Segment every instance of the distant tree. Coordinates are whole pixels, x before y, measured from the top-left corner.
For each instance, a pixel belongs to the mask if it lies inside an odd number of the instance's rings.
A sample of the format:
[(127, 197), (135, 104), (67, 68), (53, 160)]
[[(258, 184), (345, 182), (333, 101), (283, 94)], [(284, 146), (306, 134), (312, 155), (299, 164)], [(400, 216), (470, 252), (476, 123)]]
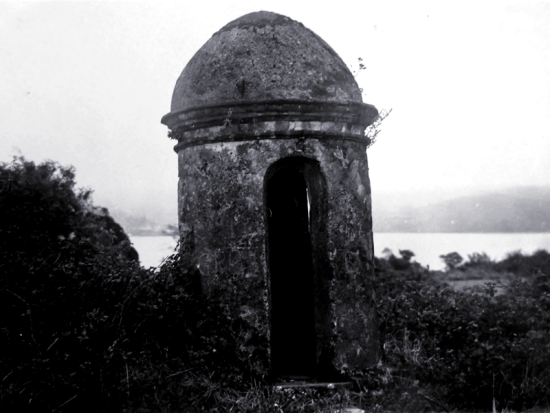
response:
[(399, 250), (399, 253), (404, 260), (408, 262), (410, 262), (413, 256), (415, 256), (414, 252), (413, 252), (409, 250)]
[(470, 266), (489, 266), (493, 264), (492, 260), (491, 259), (485, 252), (481, 253), (476, 252), (472, 254), (468, 254), (468, 260), (466, 264)]
[(407, 250), (399, 250), (400, 257), (395, 256), (391, 250), (386, 248), (382, 251), (383, 255), (382, 260), (386, 262), (392, 269), (400, 271), (404, 271), (409, 270), (413, 266), (417, 266), (417, 263), (411, 263), (411, 258), (415, 255), (413, 251)]
[(463, 257), (459, 254), (456, 252), (452, 252), (444, 255), (440, 255), (440, 257), (445, 264), (447, 268), (447, 270), (452, 270), (456, 268), (463, 261)]
[(525, 255), (520, 252), (522, 251), (515, 251), (508, 253), (503, 260), (494, 264), (494, 267), (497, 271), (513, 273), (522, 277), (528, 277), (540, 271), (549, 276), (550, 276), (550, 252), (543, 250), (539, 250), (530, 255)]
[(383, 249), (382, 254), (383, 258), (387, 260), (393, 254), (392, 250), (386, 247), (386, 248)]

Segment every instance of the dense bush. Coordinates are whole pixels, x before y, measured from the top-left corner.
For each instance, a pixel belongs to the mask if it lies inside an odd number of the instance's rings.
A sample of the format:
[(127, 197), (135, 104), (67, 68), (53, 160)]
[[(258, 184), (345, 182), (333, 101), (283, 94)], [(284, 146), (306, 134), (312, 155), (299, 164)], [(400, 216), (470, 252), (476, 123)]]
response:
[(243, 324), (242, 320), (225, 312), (215, 293), (207, 299), (202, 296), (197, 270), (187, 264), (185, 245), (159, 269), (146, 270), (137, 264), (137, 256), (123, 231), (104, 210), (91, 205), (89, 191), (75, 191), (74, 170), (51, 162), (38, 165), (18, 157), (11, 164), (0, 164), (0, 313), (0, 376), (3, 380), (0, 392), (0, 411), (121, 411), (123, 406), (159, 405), (177, 408), (186, 404), (211, 403), (213, 383), (234, 385), (254, 376), (266, 355), (250, 349), (250, 342), (254, 342), (254, 329)]
[(51, 263), (58, 258), (57, 252), (65, 246), (68, 240), (77, 238), (88, 242), (98, 248), (124, 244), (125, 248), (119, 250), (129, 259), (137, 260), (138, 256), (135, 250), (129, 246), (129, 240), (123, 230), (110, 216), (106, 209), (93, 206), (91, 202), (91, 190), (75, 190), (74, 168), (62, 166), (50, 160), (39, 165), (20, 157), (15, 157), (10, 164), (0, 163), (0, 232), (0, 248), (4, 255), (0, 268), (3, 273), (36, 268), (32, 263), (42, 260)]
[(502, 272), (509, 272), (522, 277), (528, 277), (540, 270), (546, 274), (550, 274), (550, 253), (544, 250), (540, 250), (530, 255), (525, 255), (518, 251), (509, 254), (501, 261), (494, 265), (495, 270)]
[[(108, 397), (112, 383), (109, 382), (111, 365), (101, 352), (101, 345), (107, 346), (111, 338), (106, 330), (106, 311), (117, 303), (121, 294), (122, 279), (135, 269), (137, 255), (130, 245), (126, 236), (105, 210), (93, 206), (90, 201), (90, 191), (75, 191), (74, 170), (49, 161), (38, 166), (22, 158), (15, 158), (11, 164), (0, 164), (0, 267), (1, 355), (0, 374), (3, 379), (1, 406), (3, 411), (23, 405), (29, 410), (50, 410), (60, 406), (84, 388), (86, 393)], [(86, 400), (86, 395), (79, 393), (79, 402)]]
[[(496, 283), (464, 292), (457, 292), (447, 286), (432, 282), (426, 274), (423, 282), (417, 280), (418, 267), (407, 271), (398, 271), (391, 265), (392, 259), (378, 260), (380, 326), (383, 338), (384, 364), (392, 371), (389, 377), (400, 377), (392, 385), (406, 387), (414, 384), (420, 392), (429, 389), (433, 397), (451, 406), (470, 409), (490, 410), (494, 399), (501, 408), (521, 410), (535, 406), (547, 406), (550, 402), (550, 304), (550, 276), (538, 268), (526, 280), (519, 277), (505, 285), (501, 285), (497, 294)], [(536, 260), (542, 253), (536, 253)]]

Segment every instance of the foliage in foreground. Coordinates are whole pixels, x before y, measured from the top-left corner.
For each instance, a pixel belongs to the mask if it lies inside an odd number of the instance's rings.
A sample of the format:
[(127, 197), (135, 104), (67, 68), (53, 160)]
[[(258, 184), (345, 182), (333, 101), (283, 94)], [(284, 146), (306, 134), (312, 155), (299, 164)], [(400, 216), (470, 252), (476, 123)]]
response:
[(185, 248), (168, 259), (161, 268), (147, 270), (139, 266), (126, 236), (105, 210), (93, 206), (90, 201), (90, 191), (75, 191), (74, 171), (50, 161), (38, 165), (18, 157), (12, 163), (0, 165), (0, 274), (0, 353), (0, 411), (122, 411), (122, 406), (164, 404), (181, 407), (183, 403), (198, 405), (212, 402), (211, 383), (222, 383), (234, 387), (255, 371), (254, 362), (262, 364), (261, 346), (250, 347), (246, 344), (254, 338), (254, 330), (244, 326), (216, 300), (216, 292), (207, 300), (202, 296), (197, 270), (187, 265)]
[(74, 171), (51, 162), (38, 165), (20, 158), (0, 166), (0, 309), (2, 316), (0, 323), (0, 411), (196, 411), (200, 410), (253, 412), (328, 411), (352, 405), (373, 410), (492, 410), (493, 398), (498, 408), (521, 410), (550, 404), (550, 254), (542, 250), (528, 257), (516, 252), (497, 264), (480, 254), (453, 266), (453, 271), (486, 271), (518, 274), (506, 286), (493, 284), (461, 293), (437, 282), (432, 273), (412, 261), (413, 252), (405, 250), (377, 261), (377, 289), (382, 355), (379, 365), (367, 371), (347, 372), (356, 384), (350, 390), (275, 390), (264, 378), (267, 345), (258, 339), (253, 326), (247, 324), (215, 293), (203, 297), (196, 269), (189, 266), (185, 244), (158, 269), (141, 269), (124, 233), (108, 215), (107, 211), (91, 205), (89, 191), (75, 191)]
[[(533, 263), (531, 274), (527, 278), (518, 277), (504, 284), (491, 283), (459, 293), (432, 280), (431, 274), (412, 262), (408, 269), (403, 267), (407, 259), (394, 257), (378, 261), (379, 293), (379, 312), (383, 337), (383, 366), (390, 371), (388, 382), (397, 387), (410, 387), (450, 407), (488, 411), (492, 409), (493, 398), (498, 406), (519, 411), (538, 406), (548, 406), (550, 402), (550, 306), (550, 273), (548, 266), (539, 266), (550, 254), (540, 250), (530, 257), (514, 255), (516, 262), (522, 261), (521, 268), (527, 268)], [(494, 266), (509, 272), (508, 258)], [(401, 264), (401, 269), (391, 264), (392, 260)], [(419, 281), (419, 272), (423, 280)]]

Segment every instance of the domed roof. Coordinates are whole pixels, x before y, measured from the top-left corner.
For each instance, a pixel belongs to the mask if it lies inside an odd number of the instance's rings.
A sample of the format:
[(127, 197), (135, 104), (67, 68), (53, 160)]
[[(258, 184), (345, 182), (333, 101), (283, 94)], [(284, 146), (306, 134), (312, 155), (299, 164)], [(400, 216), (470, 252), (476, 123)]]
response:
[(289, 18), (272, 12), (261, 11), (245, 15), (229, 23), (211, 37), (189, 62), (177, 81), (172, 99), (171, 108), (172, 114), (193, 108), (243, 101), (291, 100), (328, 102), (337, 103), (362, 102), (361, 93), (353, 76), (345, 64), (332, 48), (318, 36), (300, 23)]

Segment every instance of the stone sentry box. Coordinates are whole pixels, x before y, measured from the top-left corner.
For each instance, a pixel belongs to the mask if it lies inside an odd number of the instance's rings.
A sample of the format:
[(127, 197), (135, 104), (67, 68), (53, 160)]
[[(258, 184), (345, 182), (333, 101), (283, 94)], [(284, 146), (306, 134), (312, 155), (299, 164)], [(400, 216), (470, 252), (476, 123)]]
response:
[(179, 164), (178, 209), (181, 241), (188, 249), (192, 261), (200, 270), (203, 291), (221, 290), (234, 312), (259, 329), (268, 348), (271, 372), (280, 377), (299, 376), (328, 380), (343, 369), (364, 368), (376, 362), (378, 346), (373, 287), (374, 280), (371, 205), (365, 131), (378, 114), (375, 107), (362, 102), (361, 92), (348, 68), (330, 46), (302, 24), (282, 15), (263, 11), (248, 14), (232, 21), (212, 36), (188, 63), (176, 83), (170, 111), (162, 120), (178, 143), (175, 147)]

